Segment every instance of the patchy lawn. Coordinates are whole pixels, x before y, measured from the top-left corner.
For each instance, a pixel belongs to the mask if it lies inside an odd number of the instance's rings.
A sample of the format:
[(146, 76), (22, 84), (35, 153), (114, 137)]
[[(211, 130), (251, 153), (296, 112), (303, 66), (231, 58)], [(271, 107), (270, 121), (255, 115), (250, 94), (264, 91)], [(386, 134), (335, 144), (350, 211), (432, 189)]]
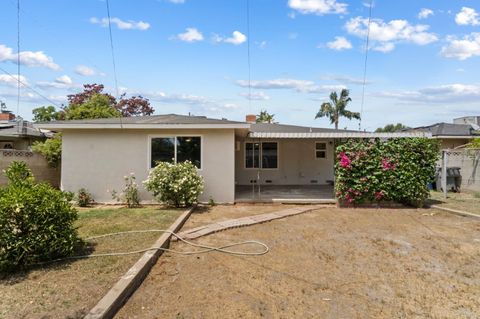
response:
[[(268, 254), (258, 257), (240, 257), (216, 253), (188, 256), (165, 253), (139, 289), (119, 312), (117, 318), (271, 318), (477, 318), (480, 310), (480, 224), (478, 220), (426, 209), (348, 209), (324, 208), (312, 212), (253, 226), (229, 230), (197, 239), (195, 242), (217, 245), (246, 240), (259, 240), (267, 244), (271, 250)], [(192, 215), (185, 229), (225, 217), (228, 211), (236, 217), (249, 213), (258, 214), (271, 209), (266, 206), (218, 206), (199, 214)], [(173, 243), (172, 249), (187, 250), (193, 249), (182, 243)]]
[[(0, 318), (81, 318), (96, 304), (118, 279), (122, 275), (141, 257), (137, 254), (120, 257), (104, 257), (72, 261), (52, 264), (23, 273), (12, 275), (0, 280)], [(79, 233), (82, 238), (97, 235), (120, 231), (150, 229), (167, 229), (180, 214), (181, 210), (148, 207), (135, 209), (119, 208), (102, 208), (80, 209), (77, 224)], [(147, 248), (152, 245), (161, 233), (148, 233), (146, 234), (127, 235), (129, 237), (115, 237), (103, 239), (96, 244), (94, 253), (127, 251)]]
[(442, 192), (431, 191), (431, 196), (430, 203), (436, 205), (448, 208), (456, 209), (478, 214), (480, 214), (480, 192), (471, 192), (469, 191), (457, 193), (449, 192), (447, 194), (447, 199), (445, 200)]

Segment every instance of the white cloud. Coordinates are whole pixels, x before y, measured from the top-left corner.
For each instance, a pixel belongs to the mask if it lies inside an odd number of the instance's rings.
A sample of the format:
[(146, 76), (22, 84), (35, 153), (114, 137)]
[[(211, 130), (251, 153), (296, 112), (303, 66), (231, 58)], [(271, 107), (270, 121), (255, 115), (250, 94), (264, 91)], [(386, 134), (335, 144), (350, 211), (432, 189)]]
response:
[(451, 36), (447, 37), (448, 44), (442, 48), (441, 52), (442, 56), (448, 58), (452, 58), (460, 60), (464, 60), (474, 56), (480, 56), (480, 33), (472, 33), (465, 36), (461, 39)]
[(476, 9), (466, 7), (462, 7), (461, 11), (456, 14), (455, 18), (455, 22), (459, 25), (471, 25), (473, 26), (480, 25), (480, 20), (478, 17), (478, 13), (474, 10)]
[(79, 85), (74, 83), (72, 79), (67, 75), (63, 75), (63, 76), (58, 77), (52, 82), (44, 81), (40, 81), (36, 83), (36, 85), (42, 88), (46, 88), (65, 89), (77, 88), (82, 87)]
[(421, 19), (425, 19), (432, 15), (434, 15), (434, 12), (430, 9), (426, 8), (422, 8), (418, 14), (418, 18)]
[(28, 85), (28, 81), (26, 77), (22, 75), (21, 74), (19, 78), (18, 75), (0, 74), (0, 84), (7, 85), (13, 87), (17, 87), (18, 83), (18, 79), (20, 79), (20, 87), (24, 87)]
[(231, 43), (229, 44), (239, 45), (243, 43), (247, 40), (247, 37), (245, 35), (238, 31), (234, 31), (231, 37), (225, 38), (215, 34), (212, 39), (213, 41), (219, 43), (217, 42)]
[(93, 68), (83, 65), (79, 65), (74, 69), (75, 73), (76, 73), (83, 76), (92, 76), (96, 74), (96, 72)]
[(29, 67), (43, 67), (48, 68), (54, 70), (59, 70), (60, 66), (55, 63), (51, 57), (47, 56), (44, 52), (40, 51), (32, 52), (34, 51), (23, 51), (19, 53), (13, 53), (13, 49), (4, 45), (0, 45), (0, 62), (8, 61), (13, 63), (17, 63), (17, 59), (20, 58), (20, 64), (25, 65)]
[(394, 98), (407, 102), (411, 101), (423, 104), (437, 103), (438, 104), (455, 102), (456, 104), (461, 103), (477, 103), (480, 96), (480, 84), (467, 84), (455, 83), (453, 84), (448, 84), (424, 88), (417, 90), (411, 90), (377, 93), (376, 95), (381, 97)]
[[(139, 30), (144, 31), (149, 29), (150, 28), (150, 24), (146, 22), (142, 21), (137, 21), (129, 20), (125, 21), (120, 19), (121, 18), (114, 17), (110, 19), (110, 22), (118, 27), (118, 29), (125, 30)], [(98, 24), (102, 26), (103, 27), (107, 27), (108, 25), (108, 18), (105, 18), (99, 19), (95, 17), (91, 17), (93, 18), (90, 18), (90, 23), (94, 24)]]
[(349, 40), (344, 37), (338, 36), (336, 36), (334, 41), (329, 42), (326, 44), (328, 48), (339, 51), (343, 50), (347, 50), (352, 48), (352, 45)]
[[(334, 80), (344, 84), (359, 85), (363, 85), (364, 81), (362, 78), (356, 78), (348, 76), (339, 75), (336, 75), (332, 76), (328, 76), (323, 78), (329, 80)], [(372, 82), (367, 80), (365, 83), (367, 85), (372, 83)]]
[(184, 4), (185, 2), (185, 0), (166, 0), (169, 2), (175, 4)]
[(263, 92), (259, 91), (260, 92), (252, 92), (250, 95), (248, 92), (240, 93), (240, 96), (244, 97), (248, 100), (270, 100), (270, 96), (269, 96)]
[(380, 44), (373, 47), (372, 50), (384, 53), (387, 53), (395, 49), (395, 44), (390, 42), (386, 42), (381, 44)]
[[(426, 25), (411, 25), (407, 20), (392, 20), (388, 22), (385, 22), (381, 19), (372, 19), (370, 25), (370, 34), (369, 34), (373, 49), (382, 52), (389, 52), (395, 48), (395, 43), (403, 41), (413, 43), (419, 45), (425, 45), (437, 41), (438, 37), (433, 33), (427, 32), (430, 26)], [(368, 18), (357, 17), (349, 20), (345, 25), (346, 32), (361, 38), (366, 38), (368, 27)]]
[[(329, 91), (341, 89), (346, 87), (343, 85), (318, 85), (313, 81), (293, 79), (281, 78), (280, 79), (264, 80), (255, 80), (250, 82), (251, 88), (258, 89), (264, 89), (268, 90), (273, 89), (287, 89), (292, 90), (303, 93), (324, 93)], [(246, 88), (250, 86), (247, 80), (238, 80), (235, 82), (238, 86)]]
[(331, 14), (346, 14), (348, 5), (345, 3), (338, 2), (335, 0), (289, 0), (287, 5), (291, 8), (303, 14), (314, 14), (318, 15)]
[(266, 48), (268, 43), (266, 42), (268, 41), (263, 40), (265, 41), (255, 42), (255, 44), (257, 44), (259, 48), (263, 50), (264, 49)]
[(186, 28), (186, 31), (183, 33), (178, 34), (175, 38), (186, 42), (194, 42), (203, 41), (204, 39), (202, 33), (195, 28)]

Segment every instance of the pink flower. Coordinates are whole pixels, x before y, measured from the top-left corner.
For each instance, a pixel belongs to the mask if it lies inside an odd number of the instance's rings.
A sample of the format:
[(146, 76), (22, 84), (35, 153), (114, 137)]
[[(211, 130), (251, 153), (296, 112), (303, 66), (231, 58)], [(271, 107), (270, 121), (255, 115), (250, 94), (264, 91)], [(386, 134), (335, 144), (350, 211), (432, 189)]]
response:
[(344, 152), (342, 152), (339, 154), (340, 160), (340, 166), (342, 166), (344, 168), (350, 168), (351, 166), (351, 160), (346, 156)]
[(379, 191), (375, 192), (375, 198), (378, 202), (380, 200), (384, 197), (384, 193), (383, 190), (381, 191)]
[(385, 158), (382, 159), (382, 164), (383, 170), (391, 170), (395, 169), (395, 164), (392, 163)]

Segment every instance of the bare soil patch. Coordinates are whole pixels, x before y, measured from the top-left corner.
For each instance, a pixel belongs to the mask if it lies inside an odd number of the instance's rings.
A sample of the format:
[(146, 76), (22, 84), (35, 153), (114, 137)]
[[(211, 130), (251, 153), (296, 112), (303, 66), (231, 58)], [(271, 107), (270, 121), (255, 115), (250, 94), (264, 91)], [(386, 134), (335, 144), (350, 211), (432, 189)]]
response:
[[(138, 259), (140, 254), (124, 256), (92, 258), (51, 264), (28, 271), (10, 275), (0, 280), (0, 318), (82, 318), (103, 296), (111, 287)], [(120, 207), (98, 208), (81, 209), (77, 223), (79, 233), (82, 238), (119, 231), (150, 229), (165, 229), (169, 227), (183, 210), (169, 210), (156, 207), (129, 209)], [(151, 246), (161, 234), (157, 233), (147, 233), (108, 238), (98, 241), (93, 253), (99, 253), (129, 251), (147, 248)]]
[[(419, 209), (347, 209), (325, 208), (304, 214), (244, 228), (229, 230), (198, 239), (196, 242), (214, 245), (253, 239), (266, 243), (272, 250), (262, 257), (238, 257), (216, 253), (191, 256), (164, 254), (142, 285), (117, 315), (118, 318), (389, 318), (478, 318), (480, 305), (480, 221), (433, 210)], [(245, 206), (217, 206), (211, 213), (193, 214), (186, 229), (223, 215), (218, 210), (226, 210), (234, 218), (243, 213)], [(183, 243), (174, 243), (171, 248), (181, 250), (192, 250)]]

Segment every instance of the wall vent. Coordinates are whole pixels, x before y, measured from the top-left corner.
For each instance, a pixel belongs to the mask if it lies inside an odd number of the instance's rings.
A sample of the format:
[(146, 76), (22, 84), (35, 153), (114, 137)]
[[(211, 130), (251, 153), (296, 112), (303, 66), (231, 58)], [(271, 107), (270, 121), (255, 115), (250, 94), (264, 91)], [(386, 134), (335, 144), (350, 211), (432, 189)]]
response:
[(314, 184), (318, 184), (318, 180), (310, 180), (310, 183)]
[(271, 185), (272, 181), (273, 180), (265, 180), (265, 183), (270, 183)]

